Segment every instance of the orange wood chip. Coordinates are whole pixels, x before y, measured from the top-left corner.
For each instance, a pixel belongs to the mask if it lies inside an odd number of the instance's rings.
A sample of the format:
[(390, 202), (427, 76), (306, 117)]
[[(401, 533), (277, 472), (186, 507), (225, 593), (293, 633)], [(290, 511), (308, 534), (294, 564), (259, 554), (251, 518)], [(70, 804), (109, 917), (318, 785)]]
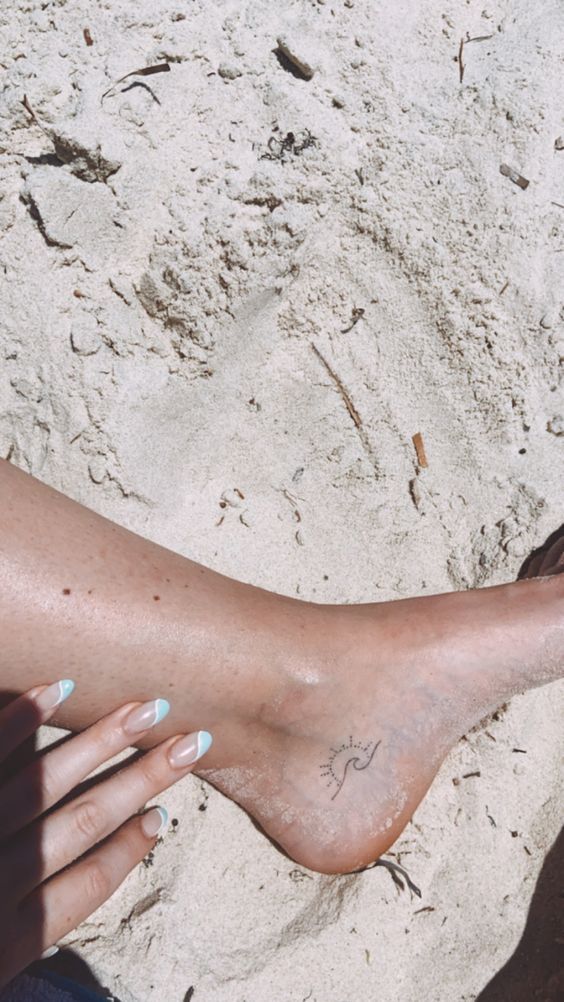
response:
[(412, 436), (412, 440), (416, 451), (418, 463), (421, 468), (428, 468), (428, 463), (422, 436), (420, 431)]

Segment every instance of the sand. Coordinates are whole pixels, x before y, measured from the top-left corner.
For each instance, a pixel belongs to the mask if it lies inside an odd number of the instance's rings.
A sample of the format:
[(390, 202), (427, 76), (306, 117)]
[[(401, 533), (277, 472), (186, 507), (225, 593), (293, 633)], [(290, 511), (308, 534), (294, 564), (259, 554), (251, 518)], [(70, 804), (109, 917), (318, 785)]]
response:
[[(513, 579), (524, 556), (562, 522), (564, 301), (564, 14), (560, 0), (482, 0), (463, 4), (449, 0), (303, 0), (287, 3), (187, 0), (113, 0), (95, 5), (84, 0), (6, 0), (1, 9), (0, 454), (83, 503), (148, 537), (234, 577), (308, 600), (355, 603), (487, 585)], [(102, 910), (67, 939), (121, 1002), (182, 1002), (193, 994), (195, 1002), (461, 1002), (521, 997), (514, 988), (496, 996), (483, 990), (518, 947), (542, 863), (557, 833), (562, 794), (558, 773), (563, 687), (557, 683), (515, 698), (504, 714), (468, 735), (453, 751), (394, 851), (421, 890), (421, 899), (399, 890), (383, 867), (356, 876), (326, 877), (308, 873), (278, 854), (237, 807), (191, 776), (163, 798), (179, 825)], [(536, 971), (531, 954), (524, 965), (549, 999), (557, 995), (548, 964)], [(169, 71), (129, 78), (105, 91), (131, 70), (166, 63)], [(429, 466), (421, 469), (411, 437), (421, 433)], [(500, 171), (503, 163), (530, 182), (525, 188)]]

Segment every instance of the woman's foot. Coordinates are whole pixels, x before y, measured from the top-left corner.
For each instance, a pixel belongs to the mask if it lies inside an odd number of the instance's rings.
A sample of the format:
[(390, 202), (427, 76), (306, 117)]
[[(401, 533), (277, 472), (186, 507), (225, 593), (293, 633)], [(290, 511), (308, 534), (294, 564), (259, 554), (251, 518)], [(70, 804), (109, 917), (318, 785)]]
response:
[(78, 684), (72, 700), (62, 706), (56, 724), (80, 731), (120, 703), (168, 697), (172, 711), (145, 747), (171, 735), (206, 728), (215, 738), (202, 775), (242, 805), (286, 852), (303, 865), (329, 872), (352, 870), (378, 857), (398, 836), (431, 783), (446, 753), (467, 729), (513, 694), (562, 675), (564, 640), (564, 533), (532, 557), (527, 573), (543, 577), (496, 588), (373, 605), (331, 606), (305, 604), (234, 581), (128, 532), (0, 460), (0, 620), (2, 624), (0, 688), (17, 693), (64, 669)]
[[(234, 760), (198, 773), (243, 807), (291, 858), (312, 869), (330, 873), (351, 871), (376, 859), (397, 839), (432, 782), (446, 754), (465, 731), (515, 693), (559, 677), (564, 660), (564, 574), (564, 539), (532, 569), (550, 576), (500, 587), (375, 605), (347, 606), (306, 606), (296, 603), (301, 626), (299, 647), (288, 651), (287, 671), (277, 697), (262, 705), (255, 719), (247, 721)], [(222, 759), (219, 729), (216, 754)]]

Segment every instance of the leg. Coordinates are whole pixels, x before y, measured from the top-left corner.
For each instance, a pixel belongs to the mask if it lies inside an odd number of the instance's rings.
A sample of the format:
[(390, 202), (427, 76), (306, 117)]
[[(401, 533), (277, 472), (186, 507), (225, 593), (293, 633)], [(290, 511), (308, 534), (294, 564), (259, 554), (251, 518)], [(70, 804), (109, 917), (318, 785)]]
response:
[(300, 602), (233, 581), (148, 542), (67, 499), (5, 463), (0, 463), (1, 557), (0, 602), (3, 641), (0, 656), (0, 684), (4, 690), (21, 691), (46, 679), (67, 675), (79, 684), (75, 695), (57, 721), (77, 731), (123, 701), (169, 696), (173, 708), (153, 742), (170, 733), (205, 728), (214, 734), (214, 745), (200, 773), (249, 811), (273, 839), (302, 864), (331, 873), (355, 868), (383, 853), (398, 836), (431, 783), (445, 754), (463, 732), (514, 693), (560, 677), (564, 660), (564, 574), (475, 591), (394, 602), (341, 607)]

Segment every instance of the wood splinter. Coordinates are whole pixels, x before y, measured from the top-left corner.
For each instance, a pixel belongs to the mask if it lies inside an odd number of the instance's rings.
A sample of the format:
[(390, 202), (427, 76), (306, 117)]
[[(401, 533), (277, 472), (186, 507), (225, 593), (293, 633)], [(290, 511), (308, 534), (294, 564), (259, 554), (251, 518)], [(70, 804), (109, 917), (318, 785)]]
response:
[(416, 451), (417, 459), (418, 463), (421, 468), (428, 468), (428, 462), (421, 432), (418, 432), (412, 436), (412, 441)]

